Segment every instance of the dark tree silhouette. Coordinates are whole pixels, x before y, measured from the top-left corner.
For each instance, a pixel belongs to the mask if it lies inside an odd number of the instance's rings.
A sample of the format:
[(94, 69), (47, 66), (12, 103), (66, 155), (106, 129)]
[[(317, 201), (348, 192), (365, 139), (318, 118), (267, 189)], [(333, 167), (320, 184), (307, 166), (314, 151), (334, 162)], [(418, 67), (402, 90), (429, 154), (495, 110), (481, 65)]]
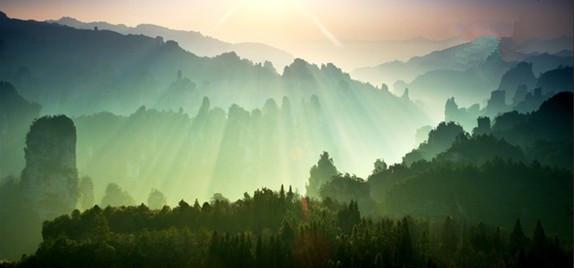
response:
[(337, 175), (338, 171), (334, 165), (333, 160), (327, 152), (323, 152), (320, 157), (318, 163), (311, 168), (310, 172), (309, 183), (307, 186), (307, 195), (311, 197), (320, 198), (320, 190), (323, 185), (331, 181), (333, 177)]

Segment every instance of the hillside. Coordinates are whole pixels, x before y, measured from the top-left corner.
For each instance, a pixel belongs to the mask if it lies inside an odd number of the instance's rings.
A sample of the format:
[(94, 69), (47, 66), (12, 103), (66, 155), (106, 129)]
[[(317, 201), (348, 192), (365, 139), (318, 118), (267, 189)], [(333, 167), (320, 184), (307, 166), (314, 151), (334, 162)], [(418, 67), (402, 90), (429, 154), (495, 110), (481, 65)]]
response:
[(491, 54), (495, 51), (498, 45), (498, 40), (492, 37), (483, 37), (470, 42), (458, 45), (441, 50), (438, 50), (422, 56), (414, 57), (405, 62), (395, 61), (381, 64), (377, 66), (360, 68), (352, 72), (353, 77), (362, 80), (371, 82), (377, 84), (384, 82), (392, 84), (399, 80), (408, 82), (425, 73), (434, 70), (453, 70), (462, 71), (468, 69), (481, 63)]
[[(24, 98), (42, 105), (41, 114), (63, 113), (77, 119), (80, 172), (107, 180), (145, 177), (157, 182), (171, 178), (188, 179), (185, 175), (193, 165), (183, 166), (178, 174), (168, 172), (173, 158), (182, 150), (193, 152), (187, 162), (202, 157), (207, 164), (193, 172), (201, 173), (203, 183), (212, 178), (224, 188), (228, 179), (239, 176), (247, 185), (232, 190), (233, 194), (258, 186), (262, 179), (268, 182), (290, 181), (302, 189), (308, 164), (323, 150), (331, 150), (333, 155), (345, 161), (345, 167), (364, 175), (370, 171), (370, 164), (365, 160), (383, 157), (393, 163), (413, 147), (415, 130), (428, 122), (428, 117), (407, 97), (398, 97), (383, 89), (353, 80), (339, 68), (331, 64), (316, 66), (298, 58), (279, 75), (270, 64), (254, 64), (230, 52), (213, 58), (199, 57), (180, 48), (177, 43), (139, 35), (124, 35), (105, 30), (80, 30), (65, 26), (41, 22), (4, 19), (0, 22), (1, 54), (6, 64), (0, 66), (0, 80), (10, 81)], [(205, 151), (197, 151), (194, 135), (212, 139)], [(257, 160), (269, 163), (285, 163), (282, 167), (274, 167), (281, 173), (273, 173)], [(206, 194), (214, 190), (214, 186), (193, 193)], [(181, 142), (165, 146), (166, 140), (176, 138)], [(91, 119), (102, 122), (97, 129), (89, 123)], [(255, 167), (242, 174), (238, 173), (245, 165)], [(115, 139), (99, 140), (115, 133)], [(152, 165), (157, 165), (152, 173), (145, 174)], [(299, 130), (295, 135), (287, 130), (294, 128)], [(229, 150), (219, 153), (220, 148), (228, 146)], [(114, 148), (129, 154), (114, 153)], [(288, 153), (278, 156), (278, 149)], [(403, 139), (405, 135), (412, 135), (413, 139)], [(208, 159), (198, 152), (213, 156)], [(297, 164), (287, 165), (293, 158)]]
[(160, 26), (151, 24), (140, 24), (134, 27), (130, 27), (122, 24), (116, 25), (104, 22), (83, 22), (70, 17), (63, 17), (57, 20), (51, 20), (47, 22), (68, 26), (79, 29), (86, 29), (91, 30), (97, 28), (101, 30), (109, 30), (123, 34), (142, 35), (154, 38), (160, 36), (166, 40), (175, 40), (184, 49), (199, 56), (204, 56), (211, 57), (230, 52), (234, 52), (239, 56), (257, 63), (262, 63), (266, 61), (270, 61), (276, 66), (281, 69), (293, 61), (293, 56), (286, 52), (276, 48), (260, 43), (230, 43), (208, 36), (202, 34), (196, 31), (175, 30)]
[[(509, 79), (502, 76), (520, 62), (531, 64), (530, 68), (534, 75), (538, 75), (561, 66), (571, 66), (573, 58), (571, 52), (563, 52), (554, 54), (533, 52), (522, 47), (518, 47), (507, 39), (498, 39), (491, 37), (481, 37), (471, 42), (438, 51), (419, 57), (415, 57), (406, 62), (389, 62), (378, 66), (359, 69), (352, 73), (354, 78), (378, 84), (382, 82), (392, 84), (394, 92), (401, 93), (407, 87), (412, 98), (423, 102), (429, 114), (439, 117), (443, 113), (442, 105), (448, 98), (455, 97), (459, 103), (467, 106), (477, 103), (483, 103), (488, 97), (491, 91), (497, 88), (502, 79)], [(505, 87), (511, 86), (508, 97), (512, 98), (516, 86), (510, 81), (502, 81)], [(523, 81), (522, 83), (533, 83), (532, 74), (529, 81)], [(551, 43), (545, 45), (551, 48)]]

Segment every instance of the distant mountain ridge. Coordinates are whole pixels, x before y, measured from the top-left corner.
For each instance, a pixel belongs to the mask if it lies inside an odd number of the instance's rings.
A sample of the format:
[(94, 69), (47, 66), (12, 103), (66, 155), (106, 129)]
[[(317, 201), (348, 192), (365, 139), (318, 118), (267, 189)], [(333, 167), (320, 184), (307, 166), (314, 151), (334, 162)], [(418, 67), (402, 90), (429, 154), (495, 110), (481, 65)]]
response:
[(481, 37), (471, 42), (465, 43), (441, 50), (435, 51), (423, 56), (414, 57), (405, 62), (399, 61), (394, 61), (385, 63), (372, 67), (367, 67), (358, 69), (352, 72), (353, 77), (362, 80), (377, 84), (384, 82), (392, 84), (398, 80), (409, 82), (429, 71), (440, 69), (451, 70), (465, 70), (481, 63), (498, 48), (499, 41), (494, 37)]
[[(476, 103), (483, 103), (488, 97), (491, 91), (497, 88), (505, 72), (517, 64), (523, 62), (531, 64), (534, 75), (538, 75), (561, 66), (572, 66), (573, 59), (571, 50), (558, 50), (564, 43), (563, 39), (545, 41), (537, 40), (537, 46), (533, 46), (526, 42), (519, 43), (509, 38), (481, 37), (470, 42), (433, 52), (421, 57), (414, 57), (405, 62), (396, 61), (382, 64), (377, 66), (359, 69), (352, 73), (353, 78), (377, 84), (385, 82), (391, 84), (395, 94), (401, 94), (406, 87), (414, 100), (422, 101), (427, 108), (427, 112), (436, 116), (443, 113), (440, 103), (449, 98), (454, 97), (466, 106)], [(557, 52), (552, 54), (545, 52), (530, 52), (527, 48), (541, 48), (545, 47), (552, 48)], [(553, 42), (559, 43), (553, 46)]]
[[(199, 114), (203, 97), (209, 97), (210, 107), (218, 107), (224, 117), (223, 109), (237, 110), (240, 106), (246, 112), (228, 114), (242, 116), (260, 113), (262, 104), (270, 110), (280, 101), (289, 100), (292, 113), (301, 114), (312, 108), (321, 112), (319, 123), (308, 124), (309, 116), (302, 116), (300, 121), (318, 131), (318, 138), (331, 144), (341, 144), (354, 139), (353, 145), (332, 152), (334, 157), (358, 156), (349, 160), (346, 168), (365, 174), (371, 170), (371, 164), (359, 159), (375, 159), (385, 152), (385, 159), (390, 162), (398, 160), (402, 154), (410, 149), (414, 141), (407, 140), (396, 142), (405, 133), (413, 133), (422, 125), (428, 124), (428, 118), (416, 104), (406, 97), (402, 98), (392, 94), (385, 88), (377, 87), (351, 79), (349, 75), (333, 64), (315, 65), (300, 59), (294, 60), (280, 75), (271, 64), (255, 64), (231, 52), (214, 57), (199, 57), (181, 48), (177, 42), (140, 35), (124, 35), (113, 31), (96, 29), (79, 29), (52, 23), (14, 19), (0, 20), (0, 58), (4, 61), (0, 66), (0, 80), (10, 81), (24, 98), (42, 105), (42, 114), (56, 114), (63, 113), (73, 117), (107, 111), (123, 116), (142, 110), (155, 109), (178, 111), (182, 115)], [(319, 153), (307, 150), (307, 146), (302, 146), (307, 160)], [(300, 148), (293, 148), (295, 157), (299, 158)]]
[(535, 53), (539, 53), (560, 54), (561, 52), (570, 50), (570, 55), (572, 55), (572, 50), (574, 45), (574, 41), (572, 37), (564, 36), (554, 38), (546, 39), (539, 38), (535, 38), (524, 40), (515, 40), (511, 37), (502, 38), (503, 42), (513, 46), (514, 50), (527, 54)]
[(570, 92), (574, 91), (572, 72), (572, 67), (559, 66), (556, 68), (537, 75), (534, 74), (532, 64), (527, 62), (520, 62), (507, 71), (503, 76), (497, 89), (491, 92), (490, 98), (483, 107), (477, 103), (469, 107), (459, 107), (454, 98), (449, 98), (445, 105), (445, 121), (453, 121), (458, 123), (466, 129), (469, 130), (476, 126), (478, 117), (488, 117), (492, 119), (501, 114), (513, 111), (524, 113), (529, 113), (539, 108), (541, 104), (555, 95), (565, 91)]
[(234, 52), (242, 58), (245, 58), (257, 63), (262, 63), (270, 60), (279, 71), (294, 60), (293, 56), (287, 52), (262, 43), (230, 43), (208, 36), (202, 34), (196, 31), (192, 31), (176, 30), (152, 24), (140, 24), (134, 27), (130, 27), (123, 24), (112, 24), (105, 22), (83, 22), (71, 17), (63, 17), (57, 20), (49, 20), (48, 23), (54, 23), (80, 29), (91, 29), (108, 30), (124, 34), (144, 35), (154, 38), (160, 36), (166, 40), (174, 40), (183, 48), (199, 56), (206, 56), (211, 57), (230, 52)]
[(353, 78), (377, 84), (383, 82), (392, 84), (400, 80), (408, 84), (419, 76), (427, 72), (435, 70), (450, 70), (463, 71), (481, 64), (493, 53), (499, 52), (504, 61), (509, 62), (525, 61), (538, 63), (543, 66), (535, 66), (534, 72), (541, 73), (557, 67), (553, 63), (551, 67), (546, 66), (546, 61), (558, 61), (554, 58), (564, 58), (565, 65), (571, 65), (573, 61), (567, 61), (573, 57), (572, 38), (563, 37), (545, 40), (541, 39), (533, 39), (520, 42), (516, 41), (511, 38), (500, 38), (492, 36), (484, 36), (469, 42), (443, 49), (434, 51), (425, 55), (413, 57), (407, 61), (391, 61), (374, 66), (355, 69), (352, 73)]

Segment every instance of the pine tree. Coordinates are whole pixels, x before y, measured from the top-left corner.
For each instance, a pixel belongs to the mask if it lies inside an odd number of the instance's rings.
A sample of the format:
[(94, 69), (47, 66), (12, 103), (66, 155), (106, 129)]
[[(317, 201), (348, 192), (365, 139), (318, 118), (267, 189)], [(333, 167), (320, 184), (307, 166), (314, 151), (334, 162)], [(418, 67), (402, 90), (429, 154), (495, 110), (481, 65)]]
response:
[(521, 224), (520, 219), (517, 219), (512, 232), (510, 236), (510, 245), (509, 245), (511, 253), (514, 255), (520, 252), (523, 252), (525, 248), (527, 241), (528, 240), (524, 234)]
[(451, 217), (447, 217), (444, 222), (442, 227), (441, 240), (441, 247), (443, 254), (451, 254), (456, 251), (458, 244), (457, 230), (455, 220)]
[(264, 259), (263, 244), (261, 235), (259, 235), (257, 239), (255, 251), (255, 261), (256, 267), (265, 267), (266, 265)]
[(406, 217), (399, 222), (398, 229), (399, 241), (398, 239), (397, 257), (397, 261), (402, 264), (406, 267), (410, 267), (414, 260), (413, 257), (413, 243), (410, 230), (408, 221)]
[(289, 189), (286, 196), (287, 196), (287, 200), (289, 204), (290, 203), (292, 202), (294, 198), (294, 194), (292, 190), (292, 186), (290, 184)]
[(284, 220), (281, 227), (280, 232), (281, 237), (282, 241), (288, 245), (291, 245), (291, 243), (295, 237), (295, 234), (293, 229), (289, 223), (288, 221)]
[(284, 200), (286, 195), (285, 194), (283, 183), (280, 188), (280, 192), (279, 196), (280, 194), (280, 199), (283, 200)]
[(533, 234), (532, 241), (532, 245), (530, 253), (533, 266), (538, 267), (545, 267), (547, 256), (547, 238), (545, 234), (544, 230), (540, 221), (538, 221)]
[(540, 220), (537, 223), (533, 236), (533, 248), (538, 249), (544, 249), (546, 246), (547, 242), (547, 238), (541, 223)]

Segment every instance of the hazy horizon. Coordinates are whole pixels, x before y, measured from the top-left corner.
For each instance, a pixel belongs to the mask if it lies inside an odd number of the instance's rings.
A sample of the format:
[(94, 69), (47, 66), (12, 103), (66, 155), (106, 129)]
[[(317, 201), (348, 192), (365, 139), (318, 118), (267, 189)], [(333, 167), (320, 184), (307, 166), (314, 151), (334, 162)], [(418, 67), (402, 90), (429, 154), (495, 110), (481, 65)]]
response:
[(447, 0), (428, 2), (418, 0), (400, 1), (359, 1), (339, 0), (335, 2), (320, 0), (250, 0), (232, 1), (224, 0), (204, 2), (196, 1), (172, 1), (168, 3), (150, 0), (144, 4), (133, 1), (102, 1), (94, 2), (62, 0), (45, 1), (29, 0), (22, 1), (6, 0), (0, 3), (0, 8), (11, 17), (20, 19), (51, 20), (63, 17), (72, 17), (84, 22), (104, 21), (113, 24), (122, 24), (133, 27), (139, 24), (154, 24), (173, 29), (200, 32), (205, 35), (230, 43), (262, 43), (285, 51), (296, 57), (316, 63), (332, 62), (349, 72), (357, 68), (371, 66), (394, 60), (405, 60), (483, 36), (511, 37), (519, 41), (532, 38), (549, 39), (572, 35), (572, 2), (559, 0), (545, 1), (509, 1), (502, 4), (492, 1), (453, 1)]

